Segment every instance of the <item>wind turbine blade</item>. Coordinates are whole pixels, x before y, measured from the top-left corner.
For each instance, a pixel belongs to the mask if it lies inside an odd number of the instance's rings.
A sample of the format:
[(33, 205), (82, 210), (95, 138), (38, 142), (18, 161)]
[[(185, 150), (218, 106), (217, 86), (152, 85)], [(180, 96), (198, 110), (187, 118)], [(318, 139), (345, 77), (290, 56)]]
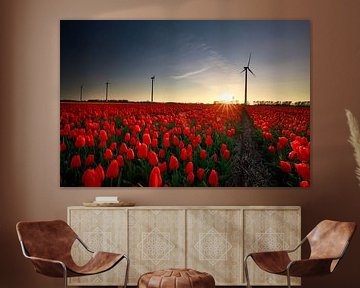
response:
[(248, 69), (251, 73), (251, 75), (252, 73), (254, 77), (255, 75), (251, 69), (249, 67)]
[(240, 73), (240, 74), (244, 72), (245, 70), (244, 68)]
[(249, 67), (251, 58), (251, 53), (250, 53), (247, 67)]

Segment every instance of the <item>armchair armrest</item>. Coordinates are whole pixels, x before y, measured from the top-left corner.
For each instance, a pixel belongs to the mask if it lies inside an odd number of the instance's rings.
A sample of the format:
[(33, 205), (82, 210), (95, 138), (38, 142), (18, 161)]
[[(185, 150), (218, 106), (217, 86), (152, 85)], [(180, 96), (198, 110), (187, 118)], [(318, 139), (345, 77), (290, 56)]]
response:
[(91, 253), (96, 253), (90, 249), (79, 237), (80, 236), (76, 235), (76, 238), (87, 251)]
[(33, 257), (29, 256), (31, 257), (28, 257), (32, 262), (35, 268), (35, 271), (46, 276), (57, 277), (61, 278), (67, 275), (67, 270), (66, 265), (62, 262), (58, 260), (46, 259), (45, 258)]
[(299, 244), (294, 248), (289, 250), (284, 250), (289, 253), (295, 252), (298, 248), (299, 248), (307, 241), (307, 237), (303, 238)]
[(27, 252), (22, 241), (20, 241), (21, 249), (22, 247), (22, 252), (25, 257), (26, 258), (31, 260), (35, 268), (35, 271), (41, 274), (53, 277), (66, 277), (67, 273), (67, 269), (65, 264), (61, 261), (53, 259), (49, 259), (45, 258), (30, 256)]

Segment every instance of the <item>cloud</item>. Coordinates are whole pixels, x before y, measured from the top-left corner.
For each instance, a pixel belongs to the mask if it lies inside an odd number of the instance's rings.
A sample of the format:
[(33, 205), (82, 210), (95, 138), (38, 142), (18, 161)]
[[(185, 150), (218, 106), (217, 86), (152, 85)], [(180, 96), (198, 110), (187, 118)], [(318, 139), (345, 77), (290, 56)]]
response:
[(229, 60), (229, 58), (202, 39), (193, 36), (189, 34), (184, 34), (179, 40), (171, 68), (172, 72), (169, 77), (171, 79), (177, 81), (184, 80), (188, 84), (200, 86), (208, 90), (219, 90), (220, 88), (223, 90), (231, 90), (238, 89), (240, 82), (243, 77), (240, 74), (241, 71), (239, 65)]
[(187, 78), (201, 73), (206, 71), (211, 67), (207, 67), (203, 68), (199, 70), (194, 71), (186, 73), (182, 75), (171, 76), (171, 78), (178, 80), (181, 79)]

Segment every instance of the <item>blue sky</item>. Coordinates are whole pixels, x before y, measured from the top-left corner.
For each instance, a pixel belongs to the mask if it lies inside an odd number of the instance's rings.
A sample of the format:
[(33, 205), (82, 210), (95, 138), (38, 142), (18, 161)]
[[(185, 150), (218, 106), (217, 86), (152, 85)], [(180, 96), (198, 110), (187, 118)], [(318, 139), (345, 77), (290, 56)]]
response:
[(252, 55), (250, 67), (257, 77), (248, 74), (248, 101), (266, 100), (283, 101), (287, 100), (298, 101), (310, 101), (310, 21), (296, 20), (260, 21), (256, 20), (230, 21), (178, 21), (76, 20), (62, 20), (60, 26), (61, 47), (60, 52), (61, 84), (60, 99), (79, 99), (80, 85), (84, 85), (84, 100), (93, 99), (105, 99), (105, 82), (110, 81), (109, 99), (126, 99), (130, 101), (150, 101), (151, 83), (150, 77), (155, 74), (154, 101), (163, 102), (193, 102), (212, 103), (219, 100), (238, 100), (243, 103), (244, 95), (244, 73), (240, 73), (247, 63), (250, 52)]

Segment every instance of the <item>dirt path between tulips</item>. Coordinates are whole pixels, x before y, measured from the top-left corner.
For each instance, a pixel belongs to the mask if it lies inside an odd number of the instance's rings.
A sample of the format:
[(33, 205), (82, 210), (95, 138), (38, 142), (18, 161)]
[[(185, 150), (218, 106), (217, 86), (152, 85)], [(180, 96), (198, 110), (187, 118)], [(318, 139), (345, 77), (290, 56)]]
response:
[(244, 109), (242, 110), (241, 121), (242, 131), (238, 137), (231, 164), (232, 166), (232, 176), (228, 182), (228, 186), (247, 187), (267, 187), (276, 186), (270, 172), (264, 163), (260, 154), (257, 150), (254, 138), (255, 129), (252, 124), (250, 117), (247, 111)]

